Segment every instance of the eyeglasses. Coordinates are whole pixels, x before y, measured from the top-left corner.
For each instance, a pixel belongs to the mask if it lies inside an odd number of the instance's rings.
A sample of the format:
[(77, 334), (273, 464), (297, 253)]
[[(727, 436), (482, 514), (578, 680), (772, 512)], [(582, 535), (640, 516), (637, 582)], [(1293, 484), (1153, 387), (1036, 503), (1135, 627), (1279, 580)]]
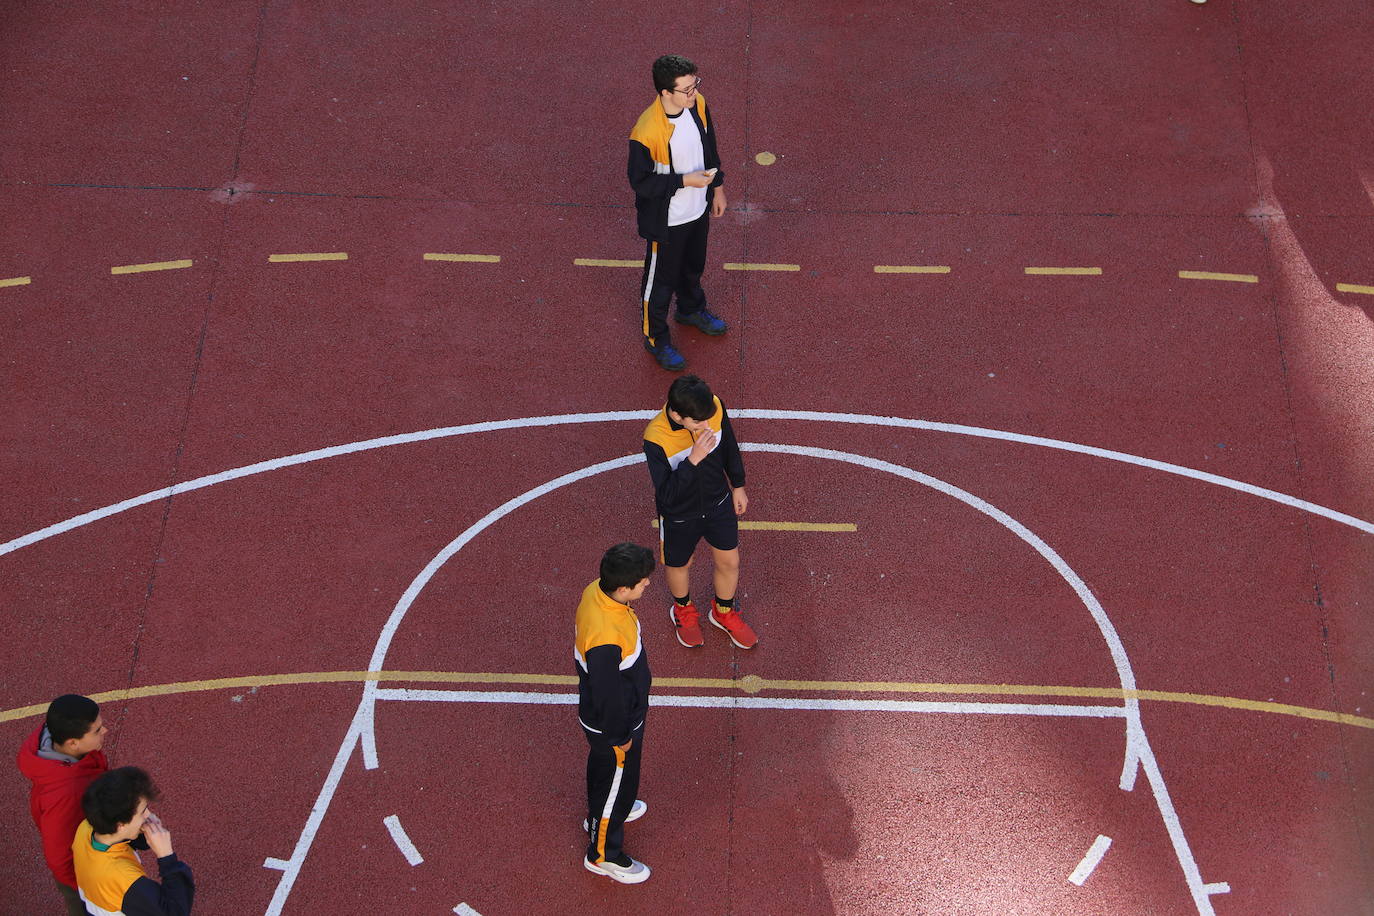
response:
[(673, 93), (680, 93), (690, 97), (691, 95), (695, 94), (702, 81), (701, 77), (697, 76), (692, 86), (687, 89), (674, 89)]

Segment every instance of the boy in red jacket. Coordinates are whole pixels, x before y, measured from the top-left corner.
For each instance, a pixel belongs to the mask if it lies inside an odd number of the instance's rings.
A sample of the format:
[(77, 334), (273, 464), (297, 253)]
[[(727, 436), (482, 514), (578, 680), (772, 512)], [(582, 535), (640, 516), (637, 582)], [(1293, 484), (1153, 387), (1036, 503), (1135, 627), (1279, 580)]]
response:
[(31, 781), (30, 810), (41, 836), (44, 855), (70, 916), (87, 916), (87, 910), (78, 893), (71, 846), (78, 826), (84, 818), (82, 796), (89, 784), (109, 769), (102, 747), (106, 731), (97, 704), (86, 696), (62, 695), (50, 703), (44, 723), (33, 731), (20, 749), (17, 760), (20, 771)]

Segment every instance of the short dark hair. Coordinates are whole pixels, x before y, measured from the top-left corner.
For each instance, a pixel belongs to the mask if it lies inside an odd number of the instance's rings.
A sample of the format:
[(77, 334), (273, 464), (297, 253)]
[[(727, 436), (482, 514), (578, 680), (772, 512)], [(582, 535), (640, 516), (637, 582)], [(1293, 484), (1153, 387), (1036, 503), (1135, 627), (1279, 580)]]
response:
[(117, 831), (120, 824), (126, 824), (132, 821), (138, 810), (140, 800), (145, 800), (150, 804), (158, 798), (158, 792), (147, 772), (137, 767), (125, 766), (108, 771), (99, 777), (86, 788), (82, 798), (82, 808), (95, 833), (108, 835)]
[(87, 734), (95, 720), (99, 717), (99, 705), (89, 698), (81, 695), (68, 694), (57, 697), (48, 707), (45, 725), (54, 744), (60, 744), (72, 739), (81, 738)]
[(662, 56), (655, 60), (652, 66), (653, 79), (656, 91), (675, 90), (677, 79), (683, 76), (697, 73), (696, 65), (689, 59), (680, 55), (668, 54)]
[(693, 420), (702, 421), (710, 419), (714, 414), (716, 409), (712, 392), (705, 381), (694, 375), (685, 375), (674, 380), (669, 389), (667, 399), (667, 406), (679, 415)]
[(655, 567), (655, 560), (652, 550), (631, 542), (622, 542), (606, 550), (600, 562), (599, 578), (602, 591), (608, 595), (612, 594), (616, 589), (624, 587), (631, 588), (651, 575)]

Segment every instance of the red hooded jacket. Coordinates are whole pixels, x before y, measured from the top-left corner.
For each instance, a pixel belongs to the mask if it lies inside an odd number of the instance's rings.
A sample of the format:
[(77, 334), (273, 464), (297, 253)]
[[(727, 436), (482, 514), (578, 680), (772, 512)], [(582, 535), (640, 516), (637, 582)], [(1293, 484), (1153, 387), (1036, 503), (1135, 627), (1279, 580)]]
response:
[(77, 828), (84, 818), (81, 801), (85, 788), (108, 769), (107, 759), (101, 751), (91, 751), (74, 763), (49, 759), (39, 756), (40, 739), (45, 727), (41, 723), (22, 745), (17, 758), (19, 770), (32, 782), (30, 801), (31, 814), (41, 834), (44, 856), (50, 869), (57, 880), (75, 889), (77, 885), (71, 847)]

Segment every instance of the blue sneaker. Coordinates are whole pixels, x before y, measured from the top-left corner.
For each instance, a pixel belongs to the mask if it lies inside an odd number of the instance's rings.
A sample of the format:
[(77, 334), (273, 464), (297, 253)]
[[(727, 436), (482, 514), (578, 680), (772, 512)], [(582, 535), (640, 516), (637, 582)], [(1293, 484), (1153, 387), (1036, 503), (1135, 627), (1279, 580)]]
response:
[(656, 346), (650, 344), (647, 337), (644, 341), (644, 347), (657, 361), (660, 367), (668, 371), (678, 372), (686, 369), (686, 360), (670, 342), (663, 342)]
[(728, 329), (727, 323), (704, 307), (694, 312), (684, 314), (677, 311), (675, 318), (677, 322), (693, 326), (709, 336), (719, 336), (725, 334)]

